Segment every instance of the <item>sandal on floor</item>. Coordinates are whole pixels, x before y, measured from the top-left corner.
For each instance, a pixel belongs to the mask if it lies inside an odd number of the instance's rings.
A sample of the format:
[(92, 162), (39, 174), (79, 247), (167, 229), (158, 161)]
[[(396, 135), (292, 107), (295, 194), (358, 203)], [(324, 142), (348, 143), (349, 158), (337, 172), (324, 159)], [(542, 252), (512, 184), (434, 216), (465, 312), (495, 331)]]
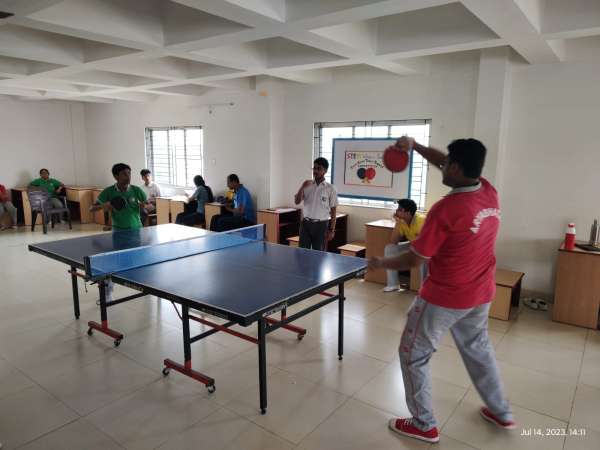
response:
[(539, 310), (543, 311), (547, 311), (548, 310), (548, 306), (547, 302), (541, 299), (536, 299), (536, 300)]
[(523, 304), (528, 307), (532, 309), (537, 310), (539, 309), (538, 299), (527, 297), (525, 298), (523, 298)]

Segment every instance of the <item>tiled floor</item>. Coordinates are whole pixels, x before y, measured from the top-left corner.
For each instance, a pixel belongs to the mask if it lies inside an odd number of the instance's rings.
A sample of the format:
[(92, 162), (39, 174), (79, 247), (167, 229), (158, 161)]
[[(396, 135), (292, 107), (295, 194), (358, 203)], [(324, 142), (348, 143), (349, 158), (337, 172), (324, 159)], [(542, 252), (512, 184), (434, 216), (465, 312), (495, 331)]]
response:
[[(81, 288), (82, 315), (79, 321), (73, 319), (70, 282), (64, 265), (27, 251), (27, 243), (99, 233), (99, 226), (76, 226), (73, 232), (60, 228), (45, 235), (22, 230), (0, 232), (0, 440), (6, 449), (50, 450), (141, 449), (275, 450), (284, 449), (426, 449), (430, 445), (399, 437), (387, 429), (387, 419), (394, 414), (407, 414), (402, 380), (396, 350), (412, 294), (382, 294), (379, 285), (354, 281), (347, 286), (345, 360), (337, 361), (337, 311), (334, 304), (298, 321), (309, 330), (303, 342), (283, 330), (271, 334), (267, 342), (269, 407), (267, 415), (259, 415), (257, 351), (251, 343), (219, 334), (193, 346), (194, 366), (216, 378), (217, 391), (211, 396), (203, 386), (174, 372), (166, 378), (161, 375), (161, 362), (167, 356), (180, 361), (182, 354), (179, 319), (170, 304), (147, 297), (109, 309), (111, 325), (127, 335), (119, 348), (114, 348), (110, 339), (98, 334), (86, 336), (86, 320), (98, 318), (95, 287)], [(433, 449), (533, 449), (600, 450), (600, 333), (550, 322), (549, 313), (523, 310), (512, 323), (490, 320), (490, 334), (519, 426), (515, 432), (503, 432), (482, 421), (477, 413), (480, 403), (450, 336), (444, 339), (432, 361), (433, 399), (443, 438)], [(521, 436), (522, 429), (535, 431), (585, 430), (585, 436)], [(127, 292), (118, 286), (116, 292)]]

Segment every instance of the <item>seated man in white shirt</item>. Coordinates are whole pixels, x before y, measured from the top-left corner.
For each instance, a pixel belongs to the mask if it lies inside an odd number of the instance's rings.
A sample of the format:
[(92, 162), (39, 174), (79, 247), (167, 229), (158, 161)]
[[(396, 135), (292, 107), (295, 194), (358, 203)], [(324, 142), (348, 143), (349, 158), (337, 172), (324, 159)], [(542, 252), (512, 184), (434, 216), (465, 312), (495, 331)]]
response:
[(161, 195), (160, 187), (152, 181), (151, 171), (148, 169), (143, 169), (140, 173), (141, 177), (144, 182), (141, 187), (146, 194), (147, 198), (147, 206), (140, 212), (142, 224), (145, 224), (146, 219), (148, 215), (156, 210), (156, 197), (160, 197)]

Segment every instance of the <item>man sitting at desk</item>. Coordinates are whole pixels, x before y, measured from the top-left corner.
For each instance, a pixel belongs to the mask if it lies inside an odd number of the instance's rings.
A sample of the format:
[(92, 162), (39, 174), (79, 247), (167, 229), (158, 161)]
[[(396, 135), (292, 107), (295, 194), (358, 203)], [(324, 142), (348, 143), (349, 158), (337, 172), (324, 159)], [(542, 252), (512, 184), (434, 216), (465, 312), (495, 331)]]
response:
[[(386, 245), (384, 253), (386, 257), (398, 256), (409, 251), (410, 242), (416, 239), (420, 232), (425, 221), (425, 217), (417, 213), (417, 204), (412, 199), (402, 199), (397, 201), (398, 207), (393, 217), (395, 224), (391, 237), (391, 243)], [(394, 270), (386, 270), (387, 274), (387, 283), (383, 290), (385, 292), (392, 292), (400, 290), (398, 271)]]
[(205, 204), (213, 202), (214, 198), (211, 188), (205, 184), (204, 178), (200, 175), (196, 175), (193, 180), (196, 187), (194, 193), (190, 196), (186, 193), (189, 202), (195, 200), (197, 203), (196, 210), (192, 211), (179, 213), (176, 218), (176, 223), (189, 226), (205, 224)]
[(148, 201), (147, 206), (140, 211), (142, 224), (145, 224), (146, 219), (148, 215), (156, 210), (156, 197), (160, 197), (161, 195), (160, 187), (154, 181), (153, 183), (151, 172), (149, 169), (142, 169), (140, 173), (141, 177), (144, 182), (141, 187), (145, 193)]
[(256, 218), (252, 198), (248, 190), (240, 182), (239, 177), (235, 174), (230, 174), (227, 178), (227, 184), (228, 188), (234, 191), (233, 206), (223, 206), (229, 215), (224, 214), (214, 215), (211, 221), (210, 229), (217, 232), (230, 230), (244, 227), (256, 224)]
[(39, 172), (40, 177), (34, 180), (29, 184), (29, 188), (32, 190), (36, 188), (41, 188), (37, 190), (44, 190), (48, 192), (49, 196), (49, 200), (53, 208), (60, 208), (64, 207), (63, 203), (57, 198), (57, 194), (64, 192), (65, 187), (63, 183), (56, 179), (50, 177), (48, 169), (42, 168)]

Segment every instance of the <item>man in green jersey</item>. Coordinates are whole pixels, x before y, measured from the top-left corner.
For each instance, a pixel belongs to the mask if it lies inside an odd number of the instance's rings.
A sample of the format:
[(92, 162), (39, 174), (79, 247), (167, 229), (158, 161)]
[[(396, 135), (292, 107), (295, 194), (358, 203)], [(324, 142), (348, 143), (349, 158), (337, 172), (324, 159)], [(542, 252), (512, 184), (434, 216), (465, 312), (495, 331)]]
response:
[[(116, 181), (115, 184), (104, 189), (100, 194), (96, 202), (89, 210), (93, 212), (103, 209), (111, 214), (113, 231), (142, 229), (142, 224), (140, 217), (140, 209), (146, 207), (147, 203), (147, 198), (145, 192), (137, 186), (131, 185), (131, 167), (123, 163), (117, 163), (112, 168), (112, 173)], [(112, 301), (113, 282), (108, 281), (106, 288), (106, 301)]]
[(111, 214), (112, 220), (112, 227), (114, 231), (136, 229), (142, 228), (142, 224), (140, 218), (140, 209), (147, 206), (147, 198), (145, 192), (137, 186), (131, 185), (131, 167), (123, 163), (117, 163), (112, 168), (112, 173), (116, 181), (114, 185), (108, 187), (103, 190), (98, 197), (97, 202), (91, 207), (90, 211), (94, 212), (103, 209)]
[(30, 182), (29, 187), (32, 190), (38, 190), (47, 191), (49, 195), (49, 201), (53, 208), (63, 208), (64, 206), (60, 199), (57, 198), (57, 194), (64, 190), (65, 187), (63, 183), (56, 179), (50, 177), (48, 169), (42, 168), (39, 172), (40, 177)]

